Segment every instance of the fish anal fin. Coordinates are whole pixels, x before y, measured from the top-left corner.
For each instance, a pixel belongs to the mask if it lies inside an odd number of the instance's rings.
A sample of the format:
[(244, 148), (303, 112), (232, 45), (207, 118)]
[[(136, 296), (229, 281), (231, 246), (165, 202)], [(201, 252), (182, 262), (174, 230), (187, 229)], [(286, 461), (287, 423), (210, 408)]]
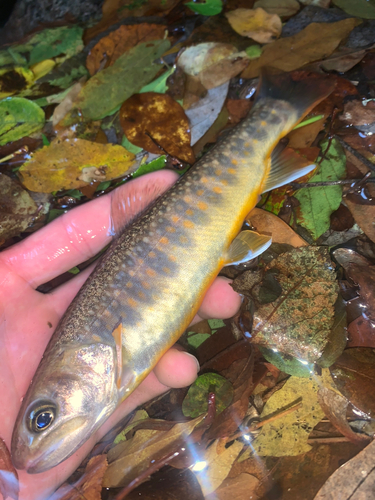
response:
[(271, 156), (271, 164), (269, 173), (262, 188), (262, 192), (266, 192), (291, 182), (305, 175), (315, 169), (316, 165), (312, 164), (302, 157), (298, 155), (295, 151), (289, 148), (282, 149), (282, 146), (278, 145), (274, 150)]
[(225, 259), (225, 265), (236, 265), (247, 261), (256, 257), (265, 251), (271, 244), (272, 238), (268, 236), (262, 235), (250, 230), (244, 230), (233, 241), (229, 249)]

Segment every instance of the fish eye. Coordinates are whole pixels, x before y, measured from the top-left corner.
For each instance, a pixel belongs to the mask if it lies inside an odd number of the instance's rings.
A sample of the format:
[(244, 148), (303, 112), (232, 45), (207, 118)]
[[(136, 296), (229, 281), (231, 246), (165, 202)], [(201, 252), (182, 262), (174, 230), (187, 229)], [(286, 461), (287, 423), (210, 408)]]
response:
[(55, 418), (56, 414), (56, 406), (49, 404), (44, 404), (31, 411), (29, 417), (29, 428), (34, 432), (39, 433), (45, 430), (50, 427)]

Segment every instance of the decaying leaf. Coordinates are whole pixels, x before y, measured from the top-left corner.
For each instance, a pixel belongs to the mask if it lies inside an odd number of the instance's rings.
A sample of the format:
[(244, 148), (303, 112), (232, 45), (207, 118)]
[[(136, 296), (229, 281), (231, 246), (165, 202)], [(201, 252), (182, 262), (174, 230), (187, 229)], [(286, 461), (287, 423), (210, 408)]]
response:
[(0, 69), (0, 99), (10, 96), (23, 90), (31, 86), (33, 82), (35, 77), (33, 72), (27, 68), (20, 66), (13, 67), (6, 67)]
[(265, 285), (261, 276), (255, 278), (255, 283), (252, 279), (252, 271), (248, 271), (238, 278), (243, 293), (246, 286), (244, 280), (250, 278), (249, 287), (247, 293), (259, 304), (254, 314), (252, 335), (254, 342), (263, 346), (277, 350), (305, 361), (312, 362), (316, 361), (321, 355), (327, 342), (334, 320), (334, 306), (338, 292), (336, 278), (327, 249), (323, 247), (302, 247), (283, 253), (265, 266), (265, 276), (270, 276), (281, 289), (278, 298), (274, 299)]
[(307, 442), (308, 436), (317, 423), (325, 416), (318, 403), (317, 392), (319, 387), (314, 377), (306, 378), (290, 377), (280, 390), (276, 391), (267, 402), (261, 414), (261, 420), (281, 411), (301, 399), (302, 406), (293, 412), (279, 418), (273, 422), (267, 423), (263, 426), (260, 433), (252, 444), (253, 449), (259, 456), (293, 456), (298, 455), (310, 450), (311, 446)]
[[(193, 420), (188, 422), (175, 424), (170, 430), (166, 431), (143, 429), (137, 431), (132, 439), (120, 443), (109, 451), (108, 456), (109, 466), (104, 477), (103, 483), (103, 487), (117, 487), (126, 485), (133, 479), (137, 477), (150, 466), (152, 460), (156, 460), (164, 456), (174, 445), (187, 438), (198, 424), (205, 418), (204, 414)], [(117, 457), (114, 461), (112, 457)]]
[[(301, 203), (297, 210), (297, 222), (310, 231), (315, 241), (330, 228), (330, 216), (340, 205), (342, 198), (342, 186), (323, 186), (321, 187), (307, 188), (300, 189), (294, 196)], [(321, 146), (324, 154), (324, 158), (320, 163), (316, 172), (309, 180), (309, 182), (317, 182), (337, 180), (344, 178), (346, 171), (346, 158), (345, 153), (341, 145), (336, 139), (332, 139), (331, 143), (325, 141)]]
[(4, 441), (0, 437), (0, 492), (5, 500), (8, 498), (12, 498), (14, 500), (18, 500), (19, 488), (18, 474), (12, 463), (10, 453)]
[(204, 0), (200, 2), (191, 1), (184, 4), (187, 6), (195, 12), (202, 15), (207, 16), (213, 16), (218, 14), (222, 11), (223, 5), (222, 0)]
[(99, 42), (91, 49), (86, 61), (86, 65), (90, 75), (94, 75), (98, 70), (112, 66), (119, 57), (128, 50), (134, 47), (139, 43), (162, 39), (164, 38), (165, 26), (158, 24), (141, 23), (133, 25), (123, 25), (105, 37), (101, 38)]
[(10, 97), (0, 101), (0, 145), (15, 141), (42, 129), (45, 121), (45, 115), (43, 110), (38, 105), (27, 99), (16, 97)]
[(120, 112), (120, 122), (126, 136), (130, 142), (152, 153), (158, 154), (165, 152), (190, 164), (194, 162), (195, 158), (190, 145), (190, 128), (189, 121), (181, 105), (169, 96), (165, 94), (148, 93), (136, 94), (129, 98), (122, 106)]
[(0, 174), (0, 241), (4, 242), (7, 239), (17, 235), (26, 229), (34, 221), (38, 214), (37, 206), (27, 191), (26, 191), (16, 182), (4, 174)]
[(19, 171), (22, 176), (24, 185), (32, 191), (48, 193), (62, 189), (72, 189), (84, 186), (95, 180), (102, 182), (118, 177), (132, 168), (136, 169), (138, 165), (134, 161), (135, 156), (124, 148), (118, 145), (93, 143), (82, 139), (62, 140), (56, 139), (51, 144), (35, 152), (30, 160), (24, 163)]
[[(79, 94), (75, 102), (75, 110), (87, 120), (94, 120), (103, 118), (116, 110), (126, 99), (139, 90), (153, 79), (161, 68), (159, 64), (152, 63), (159, 57), (169, 48), (170, 44), (168, 40), (160, 40), (158, 41), (141, 43), (134, 47), (118, 58), (112, 66), (99, 72), (88, 81)], [(66, 120), (66, 125), (78, 120), (72, 111), (70, 120)]]
[(247, 65), (249, 58), (245, 52), (238, 52), (236, 48), (232, 45), (224, 43), (207, 42), (186, 48), (179, 57), (177, 62), (177, 66), (182, 69), (188, 76), (197, 77), (202, 84), (207, 89), (211, 89), (222, 85), (241, 72)]
[(227, 477), (214, 493), (205, 496), (205, 500), (243, 500), (245, 499), (258, 500), (259, 498), (255, 492), (260, 482), (255, 476), (247, 473), (242, 473), (235, 477)]
[(339, 47), (331, 56), (316, 64), (326, 71), (330, 71), (345, 72), (352, 68), (361, 61), (366, 53), (367, 49), (353, 49), (343, 46), (345, 47)]
[(355, 16), (366, 19), (375, 19), (375, 5), (373, 1), (363, 0), (333, 0), (333, 3), (338, 7), (342, 9), (350, 15)]
[(52, 123), (55, 127), (66, 115), (72, 108), (74, 104), (74, 101), (78, 95), (82, 88), (85, 82), (85, 77), (83, 77), (82, 81), (77, 82), (70, 88), (68, 92), (64, 92), (64, 97), (59, 104), (54, 110), (52, 117)]
[(72, 485), (66, 483), (60, 487), (57, 491), (51, 498), (51, 500), (80, 500), (84, 498), (86, 500), (101, 500), (102, 483), (104, 475), (108, 465), (106, 455), (99, 455), (90, 459), (82, 476), (77, 482)]
[(295, 0), (257, 0), (254, 4), (254, 9), (259, 8), (263, 8), (267, 13), (272, 14), (276, 14), (281, 17), (285, 16), (285, 17), (294, 15), (299, 11), (300, 7), (299, 3)]
[(225, 14), (230, 24), (235, 31), (241, 35), (251, 38), (260, 43), (270, 43), (280, 36), (282, 28), (282, 23), (280, 17), (275, 14), (268, 14), (263, 8), (249, 9), (244, 9), (240, 8)]
[(216, 414), (220, 413), (229, 406), (233, 398), (233, 388), (231, 383), (225, 378), (215, 373), (206, 373), (199, 376), (191, 386), (182, 404), (182, 411), (185, 416), (194, 418), (208, 411), (208, 399), (209, 393), (215, 393), (215, 402)]
[(363, 316), (360, 316), (349, 324), (347, 329), (348, 333), (348, 347), (370, 347), (375, 348), (375, 323), (371, 321)]
[(216, 440), (208, 449), (205, 454), (197, 464), (191, 469), (195, 474), (199, 482), (205, 497), (215, 491), (221, 484), (227, 476), (234, 462), (243, 448), (243, 443), (236, 441), (230, 446), (226, 448), (220, 453), (218, 453), (218, 444), (221, 440)]
[(292, 71), (301, 67), (311, 62), (323, 59), (331, 54), (338, 46), (341, 41), (349, 34), (351, 30), (361, 22), (357, 19), (347, 19), (334, 23), (311, 23), (296, 35), (283, 38), (278, 40), (264, 48), (261, 56), (257, 59), (251, 60), (249, 64), (242, 74), (243, 78), (253, 78), (259, 75), (261, 67), (270, 66), (285, 71)]

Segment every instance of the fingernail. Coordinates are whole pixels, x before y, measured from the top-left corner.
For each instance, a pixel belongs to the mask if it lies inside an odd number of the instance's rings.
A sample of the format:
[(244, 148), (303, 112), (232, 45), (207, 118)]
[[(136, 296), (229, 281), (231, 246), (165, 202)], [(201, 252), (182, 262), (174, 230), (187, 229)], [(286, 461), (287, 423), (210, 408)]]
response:
[(200, 365), (197, 358), (193, 355), (189, 353), (185, 352), (186, 355), (194, 359), (196, 363), (197, 367), (197, 372), (201, 371), (200, 370)]

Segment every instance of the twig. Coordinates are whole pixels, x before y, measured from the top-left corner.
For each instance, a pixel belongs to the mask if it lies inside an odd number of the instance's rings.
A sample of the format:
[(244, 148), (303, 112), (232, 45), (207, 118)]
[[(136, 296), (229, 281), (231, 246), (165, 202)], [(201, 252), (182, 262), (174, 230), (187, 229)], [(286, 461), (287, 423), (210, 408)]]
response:
[(2, 163), (12, 159), (12, 157), (13, 159), (16, 153), (11, 153), (13, 154), (9, 154), (9, 155), (4, 157), (0, 159), (0, 163)]
[(354, 149), (340, 137), (337, 135), (333, 136), (339, 141), (342, 146), (352, 154), (359, 160), (368, 168), (373, 171), (375, 171), (375, 164), (374, 164), (369, 160), (363, 156), (356, 150)]
[[(349, 185), (359, 183), (364, 180), (363, 179), (343, 179), (345, 180), (329, 181), (314, 182), (308, 183), (310, 182), (302, 183), (290, 183), (290, 184), (293, 189), (297, 189), (315, 187), (333, 186), (338, 185)], [(371, 177), (366, 179), (365, 178), (365, 182), (375, 183), (375, 177)]]
[(336, 436), (334, 437), (326, 437), (312, 438), (308, 438), (307, 442), (310, 444), (315, 443), (329, 444), (334, 443), (346, 442), (350, 442), (349, 439), (344, 436)]

